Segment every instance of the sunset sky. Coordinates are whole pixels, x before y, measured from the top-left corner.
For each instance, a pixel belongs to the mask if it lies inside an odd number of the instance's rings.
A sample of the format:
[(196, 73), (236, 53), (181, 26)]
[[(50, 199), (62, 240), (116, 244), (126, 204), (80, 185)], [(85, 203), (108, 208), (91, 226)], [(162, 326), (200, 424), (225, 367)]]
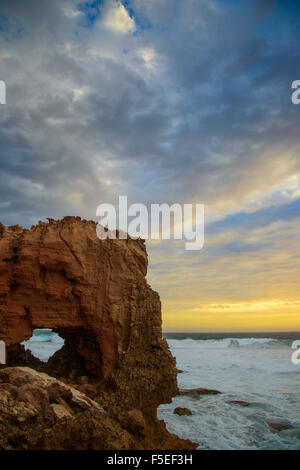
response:
[(106, 0), (79, 2), (71, 0), (0, 0), (0, 77), (7, 85), (7, 105), (0, 105), (0, 221), (6, 225), (19, 224), (28, 227), (47, 217), (60, 218), (66, 215), (77, 215), (96, 220), (96, 208), (101, 203), (117, 203), (119, 195), (127, 195), (130, 203), (205, 203), (205, 245), (201, 251), (186, 251), (182, 241), (148, 241), (149, 264), (148, 281), (162, 298), (164, 331), (300, 331), (300, 105), (291, 104), (292, 82), (300, 79), (300, 3), (293, 0), (240, 1), (236, 0)]

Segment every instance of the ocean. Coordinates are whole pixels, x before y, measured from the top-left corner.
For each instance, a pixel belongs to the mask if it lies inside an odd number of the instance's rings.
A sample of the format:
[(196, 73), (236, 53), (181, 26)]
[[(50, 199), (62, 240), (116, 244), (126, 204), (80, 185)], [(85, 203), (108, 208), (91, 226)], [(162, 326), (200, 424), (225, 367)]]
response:
[[(239, 450), (300, 449), (300, 365), (294, 365), (291, 360), (291, 345), (294, 340), (300, 339), (300, 333), (226, 334), (165, 334), (171, 350), (177, 361), (177, 367), (185, 372), (178, 374), (179, 389), (201, 387), (220, 390), (220, 395), (206, 395), (196, 399), (188, 396), (179, 396), (174, 398), (172, 404), (159, 406), (158, 417), (166, 421), (168, 430), (184, 438), (188, 438), (198, 443), (200, 449)], [(278, 432), (271, 428), (269, 422), (274, 425), (274, 421), (288, 423), (292, 428)], [(179, 416), (173, 413), (174, 407), (187, 407), (193, 412), (192, 416)], [(250, 402), (250, 406), (245, 407), (227, 402), (236, 400)]]
[(56, 333), (55, 333), (50, 329), (35, 329), (33, 335), (29, 340), (22, 343), (26, 349), (30, 350), (34, 356), (45, 362), (58, 350), (61, 349), (64, 344), (64, 340)]
[[(166, 422), (169, 431), (198, 443), (198, 449), (241, 450), (293, 449), (300, 450), (300, 365), (293, 364), (291, 360), (292, 351), (291, 346), (293, 341), (300, 339), (300, 333), (224, 334), (169, 333), (164, 335), (174, 356), (177, 360), (177, 367), (184, 372), (178, 374), (179, 389), (202, 387), (221, 391), (219, 395), (203, 395), (197, 398), (183, 395), (175, 397), (171, 404), (160, 405), (157, 415)], [(40, 330), (24, 345), (36, 356), (45, 361), (63, 344), (63, 340), (49, 329), (46, 333)], [(190, 408), (192, 416), (180, 416), (173, 413), (176, 406)], [(230, 401), (240, 401), (249, 402), (249, 406), (241, 406)], [(278, 431), (278, 425), (290, 428)]]

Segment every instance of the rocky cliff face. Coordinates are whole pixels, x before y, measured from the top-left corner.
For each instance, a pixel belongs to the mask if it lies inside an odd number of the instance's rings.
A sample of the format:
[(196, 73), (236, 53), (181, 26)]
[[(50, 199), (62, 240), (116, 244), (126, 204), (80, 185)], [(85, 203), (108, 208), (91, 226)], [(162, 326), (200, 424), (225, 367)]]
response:
[[(174, 360), (161, 334), (161, 306), (158, 294), (151, 289), (146, 280), (147, 264), (147, 255), (144, 242), (140, 240), (98, 240), (96, 233), (96, 223), (73, 217), (66, 217), (60, 221), (41, 222), (29, 230), (16, 226), (10, 227), (0, 226), (0, 337), (7, 345), (9, 366), (25, 365), (58, 378), (66, 384), (71, 385), (93, 398), (121, 427), (129, 432), (132, 419), (128, 418), (128, 412), (139, 413), (146, 424), (156, 430), (161, 449), (167, 441), (173, 448), (191, 448), (192, 444), (173, 437), (172, 445), (166, 429), (156, 418), (157, 405), (170, 401), (177, 392), (176, 369)], [(65, 339), (65, 345), (45, 364), (34, 358), (20, 346), (21, 342), (30, 338), (34, 328), (51, 328)], [(152, 448), (144, 433), (135, 444), (139, 448)], [(100, 439), (98, 448), (106, 448), (104, 442)], [(134, 446), (133, 441), (127, 440), (125, 446)]]

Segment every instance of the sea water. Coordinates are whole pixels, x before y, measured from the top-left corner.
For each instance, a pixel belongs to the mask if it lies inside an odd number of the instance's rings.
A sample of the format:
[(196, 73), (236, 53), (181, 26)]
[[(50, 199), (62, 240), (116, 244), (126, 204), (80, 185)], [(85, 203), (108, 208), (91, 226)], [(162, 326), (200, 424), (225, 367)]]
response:
[(21, 344), (23, 344), (26, 350), (29, 349), (35, 357), (39, 358), (42, 362), (47, 362), (50, 357), (64, 345), (64, 340), (56, 333), (55, 333), (50, 329), (35, 329), (32, 336), (29, 341), (25, 341)]
[[(171, 350), (177, 361), (177, 367), (184, 372), (177, 375), (180, 389), (201, 387), (220, 390), (220, 395), (204, 395), (196, 398), (182, 395), (174, 398), (171, 404), (160, 405), (157, 415), (166, 422), (169, 431), (198, 443), (198, 449), (300, 449), (300, 365), (294, 365), (291, 360), (293, 340), (300, 340), (300, 333), (264, 334), (247, 335), (243, 334), (165, 334)], [(49, 330), (36, 330), (32, 338), (24, 343), (26, 348), (30, 349), (34, 355), (45, 361), (63, 346), (63, 339)], [(276, 432), (268, 423), (274, 421), (287, 423), (293, 428)], [(192, 412), (192, 416), (180, 416), (172, 412), (177, 406), (189, 408)], [(250, 402), (250, 406), (244, 407), (229, 402), (236, 400)]]
[[(169, 431), (198, 443), (198, 449), (300, 449), (300, 365), (296, 366), (291, 362), (292, 342), (296, 339), (300, 339), (300, 334), (272, 334), (243, 335), (173, 334), (166, 335), (171, 351), (177, 360), (177, 367), (184, 371), (178, 375), (179, 389), (201, 387), (220, 390), (220, 395), (203, 395), (198, 398), (182, 395), (174, 398), (171, 404), (161, 405), (158, 411), (159, 418), (165, 420)], [(268, 423), (274, 421), (290, 424), (291, 429), (276, 431)], [(192, 416), (180, 416), (173, 413), (175, 407), (187, 407), (193, 412)], [(229, 402), (236, 400), (250, 402), (250, 406), (244, 407)]]

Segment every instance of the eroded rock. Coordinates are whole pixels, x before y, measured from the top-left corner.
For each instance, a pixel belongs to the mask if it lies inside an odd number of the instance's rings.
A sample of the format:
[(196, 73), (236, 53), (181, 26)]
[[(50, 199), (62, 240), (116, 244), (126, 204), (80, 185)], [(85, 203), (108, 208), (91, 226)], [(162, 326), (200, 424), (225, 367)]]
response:
[[(11, 367), (1, 370), (2, 378), (0, 386), (2, 408), (13, 402), (14, 406), (8, 411), (28, 423), (26, 415), (39, 422), (40, 410), (47, 410), (47, 419), (51, 425), (40, 438), (37, 434), (29, 441), (23, 437), (12, 438), (10, 447), (25, 448), (81, 448), (80, 438), (84, 439), (82, 447), (99, 448), (144, 448), (189, 449), (195, 446), (189, 441), (183, 441), (167, 432), (164, 423), (157, 420), (156, 409), (159, 404), (168, 402), (178, 393), (176, 364), (161, 333), (161, 306), (159, 296), (147, 283), (146, 278), (148, 260), (145, 245), (142, 240), (99, 240), (96, 234), (96, 222), (84, 221), (77, 217), (66, 217), (59, 221), (42, 222), (28, 230), (18, 226), (8, 227), (0, 225), (0, 337), (7, 345), (7, 365)], [(64, 346), (52, 356), (46, 364), (35, 358), (19, 344), (30, 338), (35, 328), (51, 328), (65, 340)], [(146, 424), (143, 436), (135, 437), (126, 428), (130, 420), (121, 423), (120, 416), (125, 416), (128, 410), (138, 410)], [(56, 438), (51, 432), (52, 420), (58, 419), (61, 427), (72, 412), (76, 415), (72, 423), (74, 436)], [(114, 437), (108, 437), (106, 442), (96, 437), (100, 424), (95, 425), (95, 420), (103, 420), (105, 416), (117, 423)], [(27, 381), (21, 377), (19, 368), (13, 366), (27, 366), (36, 370), (39, 378), (32, 372)], [(81, 437), (85, 430), (94, 426), (98, 430), (92, 433), (91, 438)], [(41, 392), (36, 392), (34, 376), (38, 381)], [(3, 380), (8, 370), (10, 374), (7, 381)], [(131, 422), (142, 429), (132, 417)], [(83, 430), (76, 434), (78, 426)], [(42, 442), (46, 434), (49, 438)]]
[(200, 388), (195, 388), (191, 389), (180, 389), (179, 391), (179, 395), (188, 395), (194, 397), (198, 397), (202, 395), (213, 395), (220, 394), (221, 392), (217, 390), (212, 389)]
[[(101, 405), (76, 389), (45, 374), (26, 367), (10, 367), (0, 370), (0, 449), (37, 449), (41, 450), (68, 449), (107, 449), (191, 449), (195, 447), (190, 441), (181, 440), (176, 436), (168, 433), (164, 424), (157, 421), (152, 415), (152, 421), (146, 420), (141, 410), (134, 409), (122, 414), (114, 415), (115, 410), (105, 409)], [(16, 393), (15, 387), (25, 392)], [(41, 397), (43, 397), (43, 402), (41, 407)]]
[(187, 408), (180, 407), (176, 407), (173, 412), (175, 414), (182, 416), (182, 415), (191, 416), (192, 414), (191, 410)]
[(293, 425), (291, 425), (288, 421), (280, 420), (274, 420), (266, 419), (265, 422), (268, 426), (272, 432), (279, 432), (284, 430), (293, 429)]
[(227, 401), (227, 403), (232, 404), (238, 405), (244, 407), (252, 406), (251, 405), (251, 403), (241, 400), (229, 400), (231, 401)]
[[(0, 337), (7, 345), (9, 365), (26, 365), (59, 377), (64, 377), (74, 383), (78, 377), (94, 375), (104, 383), (117, 387), (120, 379), (125, 387), (125, 378), (136, 382), (132, 406), (151, 401), (155, 407), (163, 401), (169, 401), (177, 391), (175, 363), (161, 334), (161, 306), (158, 294), (151, 289), (145, 279), (148, 261), (144, 242), (140, 240), (99, 240), (96, 234), (96, 222), (84, 221), (77, 217), (67, 217), (59, 221), (42, 222), (28, 230), (18, 226), (8, 227), (1, 225), (0, 246)], [(30, 338), (34, 328), (51, 328), (65, 340), (65, 345), (49, 361), (46, 367), (28, 351), (24, 352), (20, 346), (21, 342)], [(148, 390), (148, 399), (144, 400), (146, 393), (141, 389)]]

